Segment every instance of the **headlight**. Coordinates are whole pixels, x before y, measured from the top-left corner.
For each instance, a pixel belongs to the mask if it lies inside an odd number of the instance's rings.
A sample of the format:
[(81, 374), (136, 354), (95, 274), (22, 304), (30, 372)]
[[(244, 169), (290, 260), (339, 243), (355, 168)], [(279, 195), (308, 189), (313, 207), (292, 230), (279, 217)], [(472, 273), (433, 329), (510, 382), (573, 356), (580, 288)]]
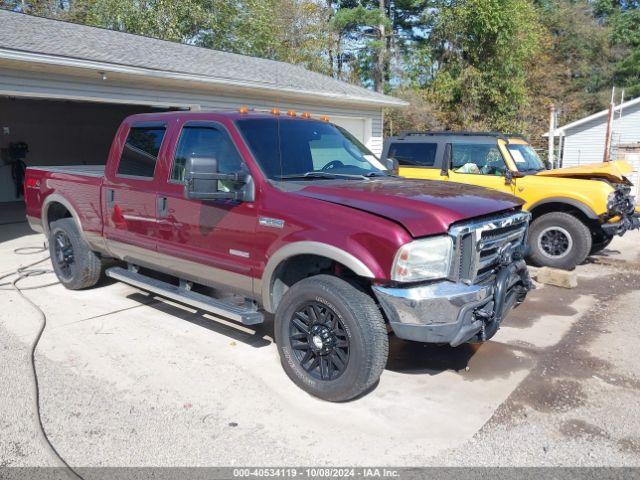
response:
[(453, 246), (452, 239), (448, 236), (444, 235), (414, 241), (401, 247), (396, 254), (392, 268), (391, 279), (398, 282), (413, 282), (447, 277), (449, 274), (452, 256)]

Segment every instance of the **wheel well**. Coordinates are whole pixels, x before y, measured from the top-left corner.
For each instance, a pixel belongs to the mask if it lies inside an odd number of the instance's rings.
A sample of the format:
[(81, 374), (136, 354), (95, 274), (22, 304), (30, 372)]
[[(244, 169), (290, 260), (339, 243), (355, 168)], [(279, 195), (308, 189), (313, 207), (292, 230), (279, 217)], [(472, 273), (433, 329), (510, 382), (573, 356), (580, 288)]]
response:
[(57, 220), (64, 218), (72, 218), (71, 212), (61, 203), (53, 201), (49, 204), (47, 208), (47, 226), (50, 226), (51, 223)]
[(271, 297), (272, 307), (275, 312), (282, 298), (286, 292), (292, 285), (305, 278), (322, 273), (336, 276), (360, 285), (364, 285), (366, 280), (360, 277), (347, 267), (340, 263), (324, 256), (309, 254), (303, 254), (290, 257), (280, 263), (275, 270), (271, 282)]
[(549, 202), (536, 207), (529, 212), (532, 214), (532, 221), (541, 216), (542, 215), (553, 212), (564, 212), (572, 215), (579, 219), (588, 226), (591, 227), (595, 220), (590, 219), (585, 213), (575, 206), (560, 202)]

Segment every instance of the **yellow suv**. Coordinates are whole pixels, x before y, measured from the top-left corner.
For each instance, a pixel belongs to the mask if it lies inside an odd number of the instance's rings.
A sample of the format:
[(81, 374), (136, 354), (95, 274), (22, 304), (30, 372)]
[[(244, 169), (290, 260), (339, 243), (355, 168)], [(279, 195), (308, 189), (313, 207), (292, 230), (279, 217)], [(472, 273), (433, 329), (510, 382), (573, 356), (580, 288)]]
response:
[(481, 186), (510, 193), (519, 197), (525, 202), (524, 208), (533, 215), (529, 236), (529, 260), (536, 265), (571, 269), (585, 260), (588, 255), (604, 249), (616, 234), (621, 235), (630, 229), (640, 228), (640, 217), (631, 194), (631, 182), (625, 177), (633, 171), (628, 163), (620, 161), (549, 170), (524, 138), (489, 132), (408, 132), (385, 140), (383, 159), (398, 165), (400, 176), (421, 179), (444, 180)]

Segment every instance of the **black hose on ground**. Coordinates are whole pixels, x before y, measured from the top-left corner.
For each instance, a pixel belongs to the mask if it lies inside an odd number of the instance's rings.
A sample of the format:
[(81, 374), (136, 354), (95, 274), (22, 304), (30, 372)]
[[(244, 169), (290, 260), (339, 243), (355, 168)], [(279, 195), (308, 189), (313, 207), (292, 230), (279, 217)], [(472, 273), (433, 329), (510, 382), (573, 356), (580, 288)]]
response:
[[(34, 382), (35, 406), (40, 430), (45, 440), (52, 452), (76, 479), (85, 480), (73, 467), (72, 468), (57, 450), (49, 438), (43, 425), (40, 407), (40, 392), (38, 376), (35, 361), (35, 354), (37, 347), (47, 325), (47, 318), (45, 312), (35, 303), (26, 296), (22, 291), (38, 289), (58, 284), (58, 281), (30, 287), (19, 287), (18, 283), (24, 279), (49, 273), (53, 273), (53, 269), (43, 268), (32, 268), (37, 265), (41, 264), (50, 259), (49, 256), (17, 269), (16, 271), (0, 276), (0, 281), (13, 276), (17, 277), (11, 281), (0, 283), (0, 290), (14, 290), (37, 312), (41, 320), (41, 324), (35, 339), (32, 343), (30, 349), (30, 361)], [(45, 243), (42, 247), (26, 247), (15, 249), (14, 253), (20, 255), (27, 255), (41, 253), (48, 251), (48, 247)], [(12, 288), (1, 288), (10, 285)]]

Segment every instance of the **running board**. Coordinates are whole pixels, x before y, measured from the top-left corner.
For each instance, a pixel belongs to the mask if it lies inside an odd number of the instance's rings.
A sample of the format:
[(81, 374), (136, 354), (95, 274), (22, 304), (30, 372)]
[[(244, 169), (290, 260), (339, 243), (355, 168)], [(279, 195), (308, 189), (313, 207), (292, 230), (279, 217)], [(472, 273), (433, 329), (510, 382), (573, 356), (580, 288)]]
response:
[(196, 308), (208, 312), (240, 322), (245, 325), (253, 325), (263, 323), (264, 317), (261, 312), (248, 308), (214, 299), (208, 296), (155, 279), (141, 274), (136, 271), (119, 267), (112, 267), (107, 269), (105, 273), (109, 277), (122, 282)]

